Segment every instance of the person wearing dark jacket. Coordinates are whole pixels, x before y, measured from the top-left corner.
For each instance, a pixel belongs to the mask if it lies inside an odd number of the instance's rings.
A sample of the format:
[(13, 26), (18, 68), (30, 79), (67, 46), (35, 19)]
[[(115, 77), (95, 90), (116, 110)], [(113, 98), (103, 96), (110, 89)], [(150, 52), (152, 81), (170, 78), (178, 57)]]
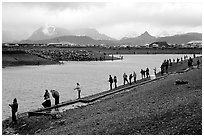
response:
[(43, 107), (48, 108), (46, 107), (51, 107), (51, 104), (50, 95), (47, 89), (45, 90), (44, 99), (45, 101), (42, 103)]
[(14, 97), (13, 104), (9, 104), (10, 108), (11, 106), (12, 112), (12, 121), (15, 123), (17, 123), (16, 113), (18, 110), (18, 105), (16, 97), (15, 99)]
[(47, 89), (45, 90), (44, 99), (49, 98), (50, 98), (50, 95)]
[(117, 88), (117, 78), (118, 77), (114, 76), (114, 80), (113, 78), (115, 84), (115, 88)]
[(110, 86), (110, 90), (112, 90), (113, 79), (111, 75), (109, 75), (109, 80)]
[(55, 100), (55, 105), (59, 104), (59, 92), (55, 90), (50, 90), (50, 92), (51, 92), (53, 97)]

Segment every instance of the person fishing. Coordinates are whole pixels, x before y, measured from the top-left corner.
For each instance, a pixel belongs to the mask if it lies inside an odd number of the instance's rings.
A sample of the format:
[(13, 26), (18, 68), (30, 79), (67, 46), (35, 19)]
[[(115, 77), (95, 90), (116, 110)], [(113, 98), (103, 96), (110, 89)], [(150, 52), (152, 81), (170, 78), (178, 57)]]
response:
[(9, 104), (10, 108), (11, 106), (12, 114), (12, 120), (16, 125), (17, 122), (16, 113), (18, 110), (18, 105), (16, 97), (15, 99), (14, 97), (13, 104)]
[(55, 105), (59, 104), (59, 96), (60, 96), (58, 91), (54, 90), (50, 90), (50, 92), (51, 92), (53, 97), (55, 100)]
[(76, 88), (73, 89), (78, 91), (78, 99), (82, 98), (80, 97), (81, 91), (80, 84), (78, 82)]

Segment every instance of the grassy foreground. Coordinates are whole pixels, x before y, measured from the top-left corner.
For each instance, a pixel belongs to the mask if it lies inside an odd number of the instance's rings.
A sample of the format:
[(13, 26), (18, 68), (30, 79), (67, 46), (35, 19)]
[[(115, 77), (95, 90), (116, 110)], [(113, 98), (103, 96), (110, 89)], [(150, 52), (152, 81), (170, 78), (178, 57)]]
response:
[[(11, 124), (11, 119), (3, 120), (2, 130), (3, 134), (43, 134), (47, 135), (52, 134), (71, 134), (78, 135), (93, 134), (100, 134), (116, 135), (123, 134), (128, 135), (133, 134), (135, 135), (139, 134), (156, 135), (162, 134), (166, 135), (177, 134), (189, 134), (193, 135), (195, 134), (202, 135), (202, 69), (193, 68), (186, 72), (177, 74), (170, 75), (163, 79), (146, 84), (142, 86), (136, 87), (114, 95), (109, 96), (105, 98), (87, 106), (78, 108), (76, 109), (68, 110), (62, 113), (62, 117), (58, 119), (54, 119), (51, 117), (41, 116), (35, 117), (35, 116), (28, 118), (24, 113), (18, 117), (18, 124), (16, 125)], [(184, 70), (188, 66), (185, 62), (176, 66), (172, 70), (172, 72)], [(188, 81), (188, 84), (176, 85), (175, 82), (177, 79)]]

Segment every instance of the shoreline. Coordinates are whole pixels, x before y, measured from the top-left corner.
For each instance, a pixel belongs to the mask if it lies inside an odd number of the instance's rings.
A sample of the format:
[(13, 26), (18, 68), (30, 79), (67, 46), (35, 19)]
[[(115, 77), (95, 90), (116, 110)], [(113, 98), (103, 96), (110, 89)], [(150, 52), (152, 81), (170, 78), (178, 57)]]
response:
[(202, 50), (200, 49), (156, 49), (134, 48), (106, 48), (94, 47), (96, 48), (91, 47), (87, 47), (57, 48), (25, 48), (17, 48), (19, 47), (12, 48), (8, 48), (8, 47), (2, 49), (2, 68), (13, 66), (32, 65), (45, 65), (60, 64), (60, 61), (100, 61), (115, 60), (119, 60), (122, 58), (113, 56), (111, 55), (117, 55), (115, 56), (127, 54), (136, 55), (145, 54), (149, 55), (162, 54), (198, 54), (202, 55)]
[[(26, 113), (26, 112), (20, 115), (19, 119), (21, 121), (18, 126), (20, 126), (20, 127), (26, 124), (30, 125), (29, 122), (29, 121), (35, 125), (32, 126), (27, 128), (29, 129), (25, 129), (25, 131), (19, 128), (12, 125), (9, 125), (9, 123), (11, 119), (8, 118), (2, 122), (3, 126), (2, 131), (3, 129), (3, 131), (9, 127), (16, 129), (17, 129), (16, 133), (23, 134), (24, 134), (28, 131), (29, 131), (28, 134), (43, 134), (40, 132), (43, 132), (45, 134), (50, 134), (52, 130), (53, 129), (49, 129), (46, 125), (39, 128), (42, 129), (48, 128), (48, 129), (44, 131), (45, 130), (41, 130), (37, 129), (40, 127), (36, 126), (39, 124), (39, 120), (38, 120), (34, 122), (38, 123), (37, 125), (33, 123), (32, 120), (36, 119), (34, 118), (41, 119), (46, 119), (42, 121), (43, 124), (46, 120), (48, 122), (50, 118), (48, 117), (40, 116), (42, 117), (35, 117), (27, 118)], [(90, 106), (90, 105), (76, 109), (72, 110), (68, 110), (62, 114), (62, 118), (59, 118), (62, 119), (66, 118), (67, 115), (68, 117), (71, 112), (74, 112), (79, 113), (77, 112), (83, 113), (79, 111), (84, 109), (83, 108), (85, 109), (102, 103), (103, 104), (107, 102), (105, 101), (110, 101), (110, 99), (108, 99), (117, 96), (119, 96), (119, 98), (118, 97), (116, 98), (117, 100), (121, 98), (123, 97), (119, 95), (122, 94), (131, 94), (126, 92), (121, 92), (121, 93), (114, 95), (109, 96), (111, 97), (105, 97), (107, 98), (100, 100), (102, 101), (97, 102)], [(180, 65), (175, 67), (175, 68), (177, 72), (180, 72), (185, 70), (186, 68), (186, 62), (182, 63), (184, 64), (177, 64)], [(52, 120), (50, 121), (52, 122), (56, 122), (60, 120), (58, 119)], [(142, 87), (137, 87), (130, 89), (133, 90), (136, 88), (142, 88), (145, 86), (140, 86)], [(189, 73), (193, 73), (193, 71), (198, 71), (196, 70), (198, 69), (194, 69)], [(169, 79), (169, 77), (174, 77), (172, 76), (166, 76), (168, 77), (164, 79)], [(65, 132), (58, 130), (56, 131), (58, 131), (64, 134)], [(199, 69), (197, 70), (203, 72), (202, 71), (202, 68), (200, 69)], [(153, 83), (157, 83), (162, 81), (157, 81)], [(77, 115), (73, 115), (75, 116), (70, 116), (73, 118)], [(198, 57), (200, 58), (202, 62), (202, 58), (203, 57)], [(176, 71), (172, 69), (172, 72)], [(194, 60), (199, 59), (197, 58), (195, 58)], [(72, 124), (77, 122), (72, 121), (74, 122)], [(35, 131), (39, 131), (39, 133), (37, 132)], [(73, 134), (77, 134), (76, 132)], [(186, 74), (186, 73), (187, 72), (183, 73)], [(179, 75), (175, 76), (178, 77), (178, 76)], [(181, 78), (183, 77), (181, 76), (180, 76)], [(102, 107), (101, 104), (100, 107)], [(113, 106), (112, 106), (113, 108), (115, 107)], [(92, 110), (92, 111), (96, 112), (93, 110)], [(69, 123), (68, 121), (67, 125)], [(5, 133), (3, 132), (2, 132), (3, 134)], [(202, 92), (202, 87), (201, 90)], [(93, 112), (88, 112), (91, 113)], [(69, 119), (71, 120), (70, 117)], [(29, 123), (24, 123), (27, 122)], [(67, 126), (66, 123), (65, 125)], [(92, 133), (94, 132), (89, 132)], [(148, 83), (147, 85), (149, 85)], [(101, 114), (100, 112), (99, 114)], [(64, 125), (63, 123), (62, 125)], [(25, 126), (24, 128), (26, 128)], [(194, 62), (195, 64), (195, 61)]]

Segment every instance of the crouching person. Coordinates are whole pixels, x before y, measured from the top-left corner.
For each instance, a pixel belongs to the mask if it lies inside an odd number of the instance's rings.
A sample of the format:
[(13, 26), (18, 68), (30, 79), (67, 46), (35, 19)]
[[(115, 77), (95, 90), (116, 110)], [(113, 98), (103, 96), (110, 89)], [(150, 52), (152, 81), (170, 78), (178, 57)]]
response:
[(16, 113), (18, 110), (18, 105), (16, 97), (15, 99), (14, 97), (13, 104), (9, 104), (10, 108), (11, 106), (12, 112), (12, 120), (16, 125), (17, 122)]
[(45, 90), (44, 99), (45, 101), (42, 103), (43, 107), (48, 108), (46, 107), (51, 107), (51, 104), (50, 95), (48, 91), (49, 90)]

